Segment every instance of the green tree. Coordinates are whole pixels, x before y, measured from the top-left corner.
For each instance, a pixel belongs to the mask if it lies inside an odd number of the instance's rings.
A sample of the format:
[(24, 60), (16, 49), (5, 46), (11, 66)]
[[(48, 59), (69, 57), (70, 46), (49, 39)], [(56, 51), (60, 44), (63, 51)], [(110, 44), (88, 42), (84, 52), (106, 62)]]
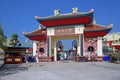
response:
[(110, 59), (114, 61), (120, 61), (120, 50), (115, 53), (109, 55)]
[(117, 53), (116, 51), (116, 55), (115, 53), (117, 61), (120, 61), (120, 49)]
[[(10, 43), (9, 44), (12, 45), (14, 48), (15, 46), (21, 46), (21, 43), (20, 44), (18, 39), (18, 34), (12, 34), (12, 38), (10, 39)], [(19, 44), (18, 43), (19, 43)]]
[(7, 48), (6, 44), (7, 38), (4, 34), (1, 23), (0, 26), (0, 47), (4, 50)]

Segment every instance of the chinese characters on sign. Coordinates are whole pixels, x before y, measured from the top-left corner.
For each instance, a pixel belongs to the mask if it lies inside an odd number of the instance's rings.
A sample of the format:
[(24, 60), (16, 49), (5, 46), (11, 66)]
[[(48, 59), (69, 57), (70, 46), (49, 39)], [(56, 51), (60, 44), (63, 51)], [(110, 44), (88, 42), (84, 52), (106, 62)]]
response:
[(71, 28), (59, 28), (55, 29), (55, 35), (61, 35), (70, 34), (74, 34), (75, 32), (75, 28), (73, 27), (69, 27)]

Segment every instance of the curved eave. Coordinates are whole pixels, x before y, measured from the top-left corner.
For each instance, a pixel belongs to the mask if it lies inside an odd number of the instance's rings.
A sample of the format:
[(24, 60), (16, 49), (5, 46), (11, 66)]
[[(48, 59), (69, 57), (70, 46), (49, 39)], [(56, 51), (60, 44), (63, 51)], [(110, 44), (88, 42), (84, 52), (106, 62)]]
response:
[(88, 17), (77, 18), (73, 18), (69, 19), (71, 18), (68, 19), (56, 20), (51, 20), (43, 22), (38, 22), (41, 24), (47, 27), (59, 26), (72, 25), (83, 24), (87, 24), (91, 23), (92, 19), (92, 17), (88, 16)]
[(72, 18), (76, 18), (80, 17), (93, 16), (93, 12), (88, 12), (84, 13), (80, 13), (72, 14), (73, 13), (69, 14), (64, 14), (57, 16), (44, 17), (42, 18), (36, 16), (35, 19), (39, 22), (41, 22), (51, 20), (58, 20)]
[(84, 37), (96, 37), (101, 36), (102, 37), (106, 35), (108, 33), (109, 33), (112, 28), (113, 27), (109, 28), (106, 28), (102, 30), (85, 30), (84, 33)]
[(88, 24), (92, 22), (93, 14), (93, 12), (88, 12), (90, 13), (86, 13), (78, 14), (80, 13), (76, 14), (70, 14), (66, 15), (54, 16), (43, 18), (36, 17), (36, 20), (41, 24), (47, 27), (56, 26), (70, 25), (75, 24)]
[(30, 34), (25, 34), (25, 36), (29, 38), (31, 40), (46, 40), (47, 36), (44, 34), (32, 34), (28, 35)]

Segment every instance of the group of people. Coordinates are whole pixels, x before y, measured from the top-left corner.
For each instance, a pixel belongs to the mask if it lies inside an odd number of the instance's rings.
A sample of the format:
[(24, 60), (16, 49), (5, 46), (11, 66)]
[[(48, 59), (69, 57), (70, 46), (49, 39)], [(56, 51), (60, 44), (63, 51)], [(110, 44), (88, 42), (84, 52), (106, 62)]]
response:
[(67, 61), (67, 56), (68, 56), (66, 52), (65, 51), (61, 51), (60, 53), (59, 51), (59, 56), (58, 56), (61, 62), (62, 61)]
[[(31, 55), (25, 54), (23, 58), (24, 62), (28, 63), (31, 62), (37, 62), (38, 64), (39, 61), (38, 56), (38, 52), (36, 50), (36, 55), (35, 56)], [(58, 53), (58, 60), (63, 61), (67, 61), (68, 57), (68, 56), (67, 52), (63, 51), (62, 51)], [(97, 54), (92, 55), (92, 53), (90, 52), (88, 52), (87, 57), (87, 61), (93, 61), (91, 60), (97, 61), (98, 57)], [(77, 54), (76, 57), (78, 56)]]
[(37, 50), (35, 56), (31, 55), (33, 54), (24, 54), (23, 57), (23, 62), (27, 63), (32, 62), (37, 62), (38, 64), (39, 61), (38, 56), (38, 52)]
[(35, 62), (35, 57), (34, 56), (29, 54), (25, 54), (24, 56), (23, 54), (23, 62), (27, 63), (31, 62)]

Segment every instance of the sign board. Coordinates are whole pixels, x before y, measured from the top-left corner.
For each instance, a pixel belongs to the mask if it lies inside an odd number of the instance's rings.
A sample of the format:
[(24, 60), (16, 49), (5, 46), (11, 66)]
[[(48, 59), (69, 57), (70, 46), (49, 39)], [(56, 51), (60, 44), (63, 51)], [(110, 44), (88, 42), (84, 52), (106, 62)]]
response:
[(56, 28), (55, 31), (55, 35), (62, 35), (71, 34), (75, 34), (75, 28), (74, 27), (70, 27), (68, 28)]

